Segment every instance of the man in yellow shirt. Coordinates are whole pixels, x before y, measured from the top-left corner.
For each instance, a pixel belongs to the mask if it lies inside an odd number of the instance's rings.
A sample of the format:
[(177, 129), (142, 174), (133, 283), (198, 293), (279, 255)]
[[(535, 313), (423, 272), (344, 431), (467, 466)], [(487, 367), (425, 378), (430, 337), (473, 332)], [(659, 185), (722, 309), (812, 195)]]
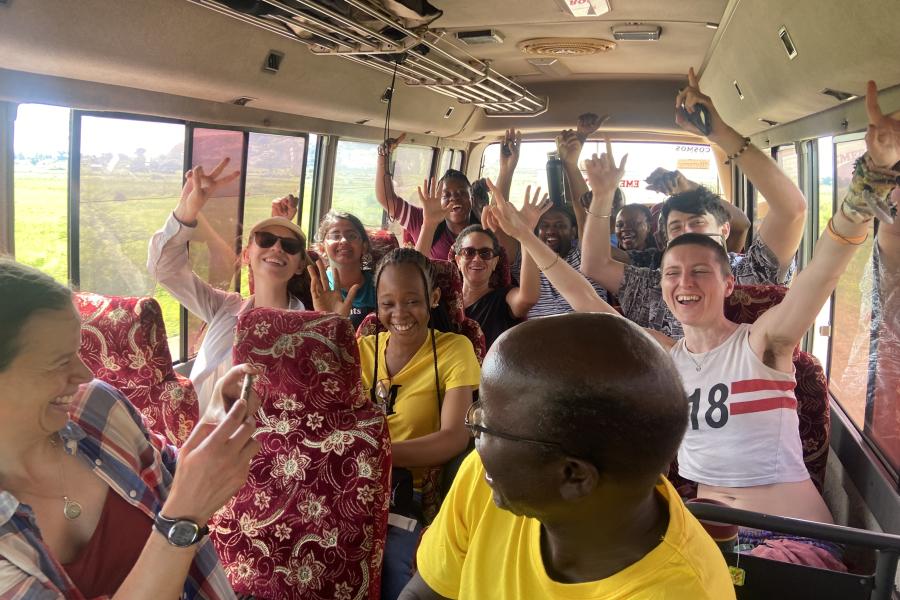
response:
[(400, 600), (428, 600), (446, 598), (613, 600), (624, 599), (727, 599), (735, 597), (727, 567), (718, 547), (684, 506), (673, 487), (661, 475), (673, 458), (686, 429), (688, 404), (676, 370), (667, 354), (636, 325), (613, 315), (577, 313), (529, 321), (506, 332), (497, 340), (482, 365), (481, 400), (470, 409), (466, 422), (476, 439), (476, 451), (466, 460), (435, 522), (423, 538), (417, 556), (419, 571), (401, 595)]

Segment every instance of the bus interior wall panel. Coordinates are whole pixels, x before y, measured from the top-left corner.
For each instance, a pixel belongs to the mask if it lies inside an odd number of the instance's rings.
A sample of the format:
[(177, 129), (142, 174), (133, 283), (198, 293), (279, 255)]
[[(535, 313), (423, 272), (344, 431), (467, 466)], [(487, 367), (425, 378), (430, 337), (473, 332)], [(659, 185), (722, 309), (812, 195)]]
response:
[[(0, 23), (0, 67), (43, 74), (116, 85), (223, 103), (245, 96), (252, 97), (254, 107), (289, 114), (308, 115), (335, 121), (351, 122), (368, 119), (376, 123), (384, 119), (384, 107), (379, 98), (391, 76), (333, 57), (312, 55), (304, 46), (182, 0), (161, 0), (110, 2), (103, 0), (86, 0), (76, 3), (54, 0), (35, 2), (16, 2), (6, 9)], [(460, 130), (469, 114), (476, 109), (423, 89), (400, 85), (395, 96), (394, 124), (398, 130), (417, 132), (432, 130), (443, 137)], [(272, 49), (285, 54), (279, 74), (263, 72), (262, 61)], [(449, 118), (443, 119), (449, 103), (457, 107)], [(61, 23), (92, 23), (88, 26), (60, 27)]]
[(14, 187), (13, 173), (14, 169), (14, 125), (17, 106), (13, 103), (0, 101), (0, 255), (14, 255), (14, 203), (13, 199)]
[[(881, 90), (900, 84), (900, 37), (887, 27), (872, 27), (897, 11), (897, 3), (892, 0), (870, 0), (852, 3), (814, 0), (796, 0), (792, 2), (765, 2), (744, 0), (739, 2), (717, 43), (701, 76), (701, 89), (714, 99), (723, 118), (736, 129), (748, 135), (765, 130), (761, 117), (785, 124), (834, 107), (838, 101), (820, 92), (826, 87), (864, 95), (867, 80), (874, 79)], [(778, 36), (778, 30), (783, 26), (787, 28), (798, 51), (797, 57), (790, 60)], [(745, 98), (740, 100), (734, 88), (735, 79), (739, 82)]]

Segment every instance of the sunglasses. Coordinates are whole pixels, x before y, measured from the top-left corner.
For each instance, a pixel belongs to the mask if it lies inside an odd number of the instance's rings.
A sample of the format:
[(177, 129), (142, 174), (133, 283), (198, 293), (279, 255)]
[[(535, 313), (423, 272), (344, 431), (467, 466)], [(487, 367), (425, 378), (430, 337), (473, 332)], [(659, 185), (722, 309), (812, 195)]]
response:
[(477, 256), (486, 261), (491, 259), (497, 255), (493, 248), (484, 248), (462, 247), (457, 254), (462, 256), (467, 259), (471, 259)]
[(302, 252), (304, 244), (299, 239), (291, 237), (283, 237), (264, 231), (258, 231), (253, 233), (254, 242), (261, 248), (265, 249), (273, 247), (276, 242), (280, 242), (282, 251), (290, 255), (295, 255)]

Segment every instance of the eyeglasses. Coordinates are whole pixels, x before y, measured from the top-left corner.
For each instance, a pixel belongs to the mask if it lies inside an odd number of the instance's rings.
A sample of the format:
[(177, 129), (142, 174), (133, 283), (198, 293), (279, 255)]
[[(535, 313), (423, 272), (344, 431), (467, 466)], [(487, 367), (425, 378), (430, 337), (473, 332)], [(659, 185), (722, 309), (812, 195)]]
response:
[(349, 243), (353, 243), (362, 239), (360, 235), (355, 231), (340, 232), (337, 231), (326, 234), (325, 240), (329, 242), (340, 242), (342, 239)]
[(483, 425), (483, 410), (481, 401), (475, 401), (469, 408), (466, 414), (464, 423), (474, 439), (479, 439), (482, 433), (508, 440), (558, 448), (562, 451), (562, 446), (558, 443), (531, 439), (515, 435), (502, 432), (494, 429), (488, 428)]
[(282, 250), (289, 255), (295, 255), (299, 253), (303, 250), (303, 242), (296, 238), (290, 237), (283, 237), (264, 231), (257, 231), (252, 235), (257, 246), (264, 249), (273, 247), (276, 242), (280, 242)]
[(491, 259), (497, 255), (493, 248), (484, 248), (462, 247), (457, 254), (462, 256), (467, 259), (471, 259), (477, 256), (486, 261)]

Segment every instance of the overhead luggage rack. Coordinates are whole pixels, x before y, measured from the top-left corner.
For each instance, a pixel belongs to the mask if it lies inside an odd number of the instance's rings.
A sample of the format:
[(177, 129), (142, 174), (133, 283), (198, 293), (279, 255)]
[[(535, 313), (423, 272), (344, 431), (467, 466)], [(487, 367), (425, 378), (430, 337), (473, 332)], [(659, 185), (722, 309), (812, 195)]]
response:
[(303, 44), (314, 54), (340, 57), (397, 77), (410, 86), (420, 86), (449, 97), (462, 104), (471, 104), (482, 108), (491, 117), (535, 116), (545, 113), (548, 107), (548, 99), (537, 96), (492, 68), (489, 62), (477, 59), (451, 41), (441, 30), (429, 30), (427, 25), (406, 26), (401, 18), (366, 0), (187, 0), (194, 3)]

